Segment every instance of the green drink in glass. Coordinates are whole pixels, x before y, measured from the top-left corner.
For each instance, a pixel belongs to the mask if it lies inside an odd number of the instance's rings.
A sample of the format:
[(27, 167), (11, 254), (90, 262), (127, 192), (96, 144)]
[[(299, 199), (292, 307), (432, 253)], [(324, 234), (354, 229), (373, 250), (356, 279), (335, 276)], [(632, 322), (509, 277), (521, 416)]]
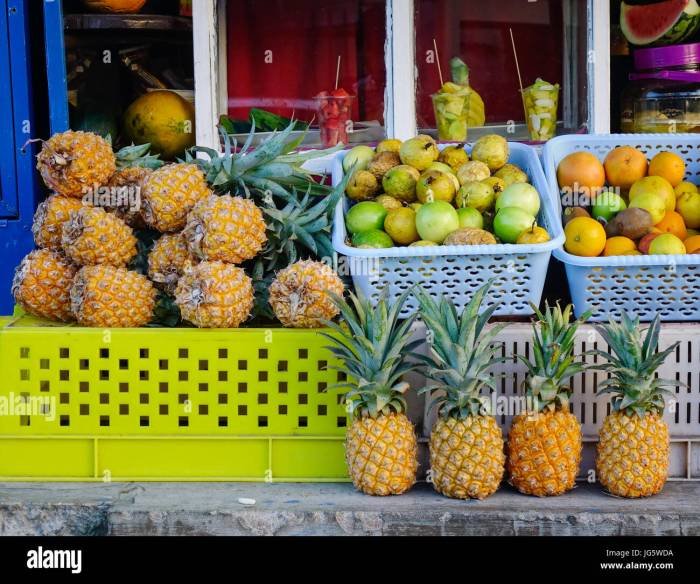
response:
[(452, 82), (447, 82), (442, 87), (440, 91), (432, 95), (439, 140), (444, 141), (464, 142), (466, 140), (469, 114), (469, 104), (470, 92), (469, 88)]
[(556, 84), (552, 84), (538, 78), (534, 84), (523, 90), (523, 100), (526, 119), (531, 139), (535, 141), (546, 141), (554, 137), (556, 130), (558, 101), (560, 86)]

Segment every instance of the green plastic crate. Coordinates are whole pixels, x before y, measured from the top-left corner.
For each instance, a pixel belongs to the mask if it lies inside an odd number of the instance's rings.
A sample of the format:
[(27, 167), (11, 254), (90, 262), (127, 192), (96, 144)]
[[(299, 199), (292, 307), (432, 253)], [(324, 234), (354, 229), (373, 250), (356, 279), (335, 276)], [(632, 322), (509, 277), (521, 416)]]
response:
[(329, 481), (348, 480), (342, 451), (347, 419), (342, 397), (338, 391), (324, 391), (344, 375), (332, 369), (334, 357), (325, 348), (328, 341), (315, 330), (261, 329), (212, 330), (182, 329), (119, 329), (105, 330), (56, 325), (27, 317), (17, 317), (0, 329), (0, 434), (0, 480), (143, 480)]

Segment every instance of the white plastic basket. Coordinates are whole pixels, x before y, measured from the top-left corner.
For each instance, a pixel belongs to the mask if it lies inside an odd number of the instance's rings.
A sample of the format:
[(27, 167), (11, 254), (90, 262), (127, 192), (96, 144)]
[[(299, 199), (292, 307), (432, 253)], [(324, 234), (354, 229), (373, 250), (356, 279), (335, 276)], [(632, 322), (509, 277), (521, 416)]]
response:
[[(595, 311), (591, 321), (605, 321), (626, 312), (638, 315), (642, 321), (651, 321), (658, 312), (664, 321), (700, 321), (700, 255), (687, 255), (621, 256), (586, 258), (569, 254), (562, 247), (554, 251), (555, 257), (564, 263), (576, 316), (589, 309)], [(610, 150), (618, 146), (627, 145), (640, 149), (650, 158), (661, 150), (673, 151), (685, 160), (687, 169), (686, 177), (696, 183), (700, 182), (700, 136), (693, 134), (615, 134), (611, 135), (573, 135), (556, 137), (546, 144), (543, 154), (544, 168), (552, 198), (560, 203), (560, 193), (556, 176), (556, 169), (560, 161), (570, 153), (583, 150), (592, 152), (602, 161)]]
[[(532, 311), (529, 302), (539, 305), (552, 250), (562, 245), (564, 237), (556, 201), (552, 198), (538, 156), (533, 148), (519, 143), (510, 143), (510, 161), (523, 169), (540, 194), (541, 202), (538, 224), (547, 229), (552, 240), (543, 244), (523, 245), (507, 244), (419, 247), (397, 247), (386, 249), (358, 249), (348, 245), (344, 217), (348, 204), (347, 199), (338, 204), (334, 218), (333, 243), (335, 251), (348, 258), (348, 268), (356, 289), (376, 301), (386, 286), (390, 302), (396, 299), (407, 289), (418, 283), (433, 297), (449, 296), (460, 310), (471, 298), (474, 292), (492, 277), (495, 281), (485, 302), (486, 306), (501, 303), (495, 315), (531, 315)], [(333, 184), (338, 184), (343, 178), (342, 161), (346, 153), (341, 151), (336, 157), (333, 167)], [(405, 317), (418, 310), (415, 299), (410, 295), (401, 314)]]

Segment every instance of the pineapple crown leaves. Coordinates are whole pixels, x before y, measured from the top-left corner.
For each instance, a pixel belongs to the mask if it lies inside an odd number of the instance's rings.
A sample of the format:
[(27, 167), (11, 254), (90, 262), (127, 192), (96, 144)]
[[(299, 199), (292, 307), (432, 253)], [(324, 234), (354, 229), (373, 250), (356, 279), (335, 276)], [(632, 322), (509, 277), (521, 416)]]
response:
[(348, 374), (348, 379), (330, 387), (347, 389), (346, 400), (354, 417), (368, 417), (376, 418), (381, 415), (405, 412), (407, 405), (404, 395), (409, 388), (408, 384), (402, 381), (403, 376), (417, 368), (415, 351), (422, 341), (418, 340), (411, 341), (412, 332), (411, 328), (416, 315), (399, 322), (399, 315), (410, 289), (403, 293), (395, 303), (389, 306), (386, 289), (374, 306), (370, 299), (350, 293), (350, 303), (338, 296), (333, 295), (333, 300), (341, 314), (341, 324), (329, 320), (324, 323), (333, 330), (332, 334), (322, 333), (332, 344), (328, 349), (344, 366), (332, 368)]
[(611, 377), (599, 384), (599, 394), (608, 393), (612, 394), (611, 401), (614, 411), (625, 411), (634, 413), (641, 417), (648, 412), (662, 414), (665, 405), (664, 394), (671, 394), (668, 388), (686, 386), (679, 380), (657, 378), (656, 372), (668, 356), (676, 350), (678, 342), (662, 351), (657, 351), (661, 326), (659, 314), (645, 331), (641, 330), (639, 317), (632, 318), (624, 312), (619, 323), (611, 319), (607, 325), (596, 326), (597, 331), (610, 348), (610, 352), (599, 350), (595, 350), (590, 353), (606, 359), (607, 363), (592, 365), (591, 368), (608, 372)]
[(589, 310), (576, 320), (570, 323), (573, 306), (569, 304), (562, 310), (558, 303), (553, 307), (546, 303), (544, 314), (536, 306), (531, 304), (536, 317), (533, 323), (533, 351), (534, 363), (522, 355), (515, 355), (528, 368), (528, 376), (524, 383), (526, 396), (531, 399), (532, 404), (537, 412), (546, 410), (550, 411), (567, 408), (571, 391), (568, 383), (571, 378), (585, 370), (583, 363), (575, 361), (574, 350), (575, 336), (579, 326), (593, 314)]
[(484, 414), (488, 409), (488, 397), (480, 395), (483, 387), (496, 391), (496, 380), (489, 372), (490, 365), (503, 359), (495, 357), (502, 349), (502, 345), (493, 341), (506, 324), (497, 325), (484, 334), (484, 328), (499, 305), (493, 305), (480, 313), (483, 301), (494, 280), (492, 280), (476, 291), (460, 315), (451, 299), (442, 297), (436, 302), (419, 286), (414, 293), (420, 305), (420, 315), (429, 332), (430, 344), (430, 354), (418, 356), (424, 365), (423, 372), (430, 382), (420, 393), (429, 392), (433, 397), (430, 407), (438, 407), (439, 415), (444, 418), (455, 417), (459, 419)]
[(154, 170), (159, 168), (164, 165), (163, 161), (159, 159), (159, 155), (150, 154), (150, 143), (146, 143), (139, 145), (133, 145), (124, 147), (115, 153), (117, 168), (140, 167)]

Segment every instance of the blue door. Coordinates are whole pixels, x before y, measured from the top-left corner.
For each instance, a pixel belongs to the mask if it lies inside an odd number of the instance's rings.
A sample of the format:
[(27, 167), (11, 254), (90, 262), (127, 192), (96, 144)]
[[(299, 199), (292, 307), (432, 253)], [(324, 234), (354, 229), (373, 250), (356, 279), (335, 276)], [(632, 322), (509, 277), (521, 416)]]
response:
[(11, 86), (10, 63), (10, 40), (8, 20), (8, 8), (5, 0), (2, 0), (3, 9), (0, 13), (0, 37), (2, 44), (0, 51), (0, 124), (1, 131), (0, 144), (0, 219), (16, 218), (18, 213), (17, 202), (17, 182), (14, 152), (15, 148), (14, 138), (12, 97), (8, 90)]

